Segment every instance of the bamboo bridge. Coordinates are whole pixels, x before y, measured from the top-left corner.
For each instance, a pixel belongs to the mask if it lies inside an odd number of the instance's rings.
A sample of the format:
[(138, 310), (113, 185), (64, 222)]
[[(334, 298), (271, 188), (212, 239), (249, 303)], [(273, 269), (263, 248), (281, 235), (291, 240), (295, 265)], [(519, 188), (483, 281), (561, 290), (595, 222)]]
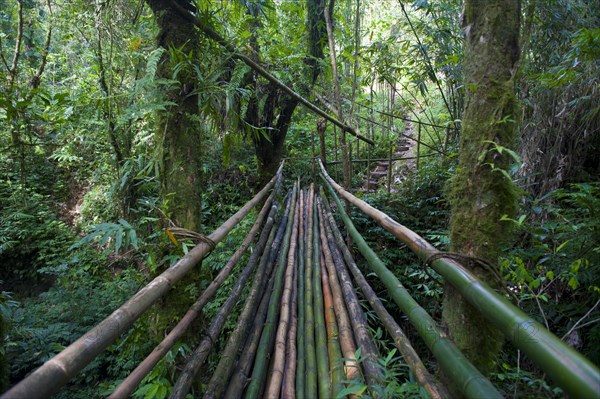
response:
[(129, 397), (154, 367), (180, 339), (239, 262), (247, 248), (254, 242), (254, 249), (217, 315), (207, 327), (170, 393), (170, 398), (185, 398), (246, 286), (251, 287), (241, 313), (222, 353), (218, 365), (203, 394), (203, 398), (301, 398), (379, 397), (386, 384), (380, 363), (382, 357), (374, 343), (356, 292), (358, 287), (391, 337), (415, 379), (431, 398), (449, 398), (448, 390), (427, 370), (400, 327), (371, 288), (355, 261), (333, 217), (334, 209), (357, 248), (386, 288), (394, 303), (408, 319), (436, 359), (440, 369), (462, 396), (469, 398), (495, 398), (503, 396), (463, 355), (435, 321), (410, 295), (408, 291), (363, 239), (344, 210), (339, 196), (358, 208), (405, 244), (458, 291), (519, 349), (573, 398), (600, 398), (600, 371), (597, 367), (512, 304), (507, 298), (480, 281), (453, 258), (447, 257), (418, 235), (343, 189), (328, 174), (321, 163), (322, 188), (301, 189), (296, 182), (292, 191), (283, 197), (283, 164), (272, 180), (248, 203), (174, 265), (150, 282), (108, 317), (3, 395), (1, 399), (46, 398), (57, 392), (133, 325), (135, 321), (188, 272), (193, 268), (258, 204), (265, 203), (242, 245), (167, 336), (110, 395), (112, 399)]

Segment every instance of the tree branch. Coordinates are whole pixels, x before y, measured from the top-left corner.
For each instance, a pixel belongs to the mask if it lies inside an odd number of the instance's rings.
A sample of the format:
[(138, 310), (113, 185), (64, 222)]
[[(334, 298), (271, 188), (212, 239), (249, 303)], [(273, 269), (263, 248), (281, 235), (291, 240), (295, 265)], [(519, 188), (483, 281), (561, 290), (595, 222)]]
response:
[(239, 52), (227, 41), (215, 31), (205, 25), (192, 14), (174, 1), (171, 1), (174, 9), (181, 13), (183, 17), (187, 19), (202, 31), (206, 36), (215, 41), (231, 53), (232, 58), (237, 59), (245, 63), (270, 82), (289, 95), (298, 101), (308, 109), (314, 113), (323, 117), (359, 139), (369, 144), (374, 145), (373, 141), (363, 136), (355, 129), (347, 125), (323, 111), (297, 93), (292, 89), (276, 78), (264, 68), (247, 56)]

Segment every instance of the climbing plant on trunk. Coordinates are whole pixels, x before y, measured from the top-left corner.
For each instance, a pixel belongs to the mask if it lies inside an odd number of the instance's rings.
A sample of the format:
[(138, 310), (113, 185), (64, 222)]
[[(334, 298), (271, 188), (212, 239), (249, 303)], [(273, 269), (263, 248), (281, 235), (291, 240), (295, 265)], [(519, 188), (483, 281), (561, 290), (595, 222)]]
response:
[(168, 50), (164, 55), (158, 73), (162, 78), (173, 79), (177, 81), (165, 95), (174, 104), (159, 120), (159, 126), (157, 127), (158, 141), (162, 146), (162, 185), (163, 199), (167, 200), (171, 218), (176, 224), (189, 230), (198, 231), (200, 222), (201, 208), (200, 194), (201, 173), (202, 127), (198, 117), (198, 95), (196, 94), (193, 61), (199, 50), (199, 35), (191, 21), (183, 17), (181, 13), (173, 7), (173, 2), (193, 13), (196, 9), (192, 2), (184, 0), (146, 0), (153, 12), (159, 29), (157, 37), (158, 45)]
[[(476, 274), (493, 286), (500, 284), (493, 271), (502, 243), (510, 234), (510, 223), (502, 220), (504, 215), (512, 217), (516, 210), (518, 193), (510, 176), (510, 169), (517, 161), (512, 149), (517, 134), (515, 93), (514, 86), (515, 67), (519, 57), (519, 26), (520, 4), (518, 0), (493, 0), (482, 2), (475, 0), (466, 0), (464, 4), (464, 17), (463, 24), (466, 35), (465, 60), (465, 78), (466, 96), (458, 171), (451, 183), (450, 199), (452, 210), (450, 233), (452, 251), (470, 258), (469, 266)], [(502, 343), (501, 334), (495, 329), (454, 290), (447, 286), (444, 304), (443, 318), (458, 346), (482, 372), (489, 373), (494, 367), (495, 357)]]
[[(248, 125), (258, 128), (256, 133), (252, 135), (253, 142), (258, 162), (259, 173), (267, 180), (277, 169), (283, 155), (283, 145), (295, 111), (299, 101), (284, 92), (272, 82), (264, 82), (257, 79), (256, 72), (252, 72), (254, 84), (254, 93), (249, 103), (244, 117)], [(288, 85), (298, 88), (299, 93), (306, 96), (316, 81), (321, 69), (318, 60), (323, 58), (323, 45), (326, 36), (323, 11), (326, 5), (324, 0), (306, 0), (306, 22), (308, 33), (308, 39), (305, 63), (301, 78), (289, 81), (296, 83)], [(258, 42), (255, 37), (257, 31), (253, 30), (252, 48), (254, 52), (251, 56), (258, 61), (260, 60)], [(254, 23), (251, 28), (256, 29), (257, 27)]]

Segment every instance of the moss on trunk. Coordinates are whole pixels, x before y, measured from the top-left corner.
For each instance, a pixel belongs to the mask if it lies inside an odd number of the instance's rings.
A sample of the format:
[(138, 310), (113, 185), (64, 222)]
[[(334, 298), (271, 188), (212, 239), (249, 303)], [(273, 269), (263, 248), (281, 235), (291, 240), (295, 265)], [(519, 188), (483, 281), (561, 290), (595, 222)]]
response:
[[(199, 231), (201, 210), (201, 172), (202, 128), (195, 117), (198, 113), (198, 97), (195, 93), (195, 81), (192, 66), (193, 58), (198, 54), (199, 44), (198, 34), (193, 24), (173, 8), (171, 0), (146, 0), (153, 11), (160, 30), (157, 37), (158, 45), (166, 49), (172, 49), (172, 52), (165, 52), (158, 73), (160, 77), (172, 79), (174, 66), (178, 64), (177, 80), (181, 83), (166, 93), (167, 98), (175, 104), (159, 118), (158, 141), (162, 146), (163, 151), (162, 156), (163, 165), (162, 182), (163, 198), (167, 200), (171, 217), (178, 226), (194, 231)], [(189, 1), (177, 0), (178, 5), (195, 12), (195, 8)], [(172, 59), (169, 54), (177, 54), (177, 59)]]
[[(451, 193), (450, 198), (452, 209), (450, 232), (451, 250), (472, 257), (482, 258), (495, 265), (501, 246), (510, 235), (510, 222), (501, 221), (503, 215), (512, 216), (516, 212), (518, 192), (506, 172), (515, 161), (506, 149), (513, 147), (516, 137), (516, 103), (514, 91), (514, 75), (519, 53), (518, 41), (520, 4), (519, 0), (491, 0), (483, 2), (475, 0), (465, 0), (463, 26), (466, 34), (465, 69), (466, 101), (461, 138), (461, 149), (457, 174), (451, 182)], [(502, 344), (501, 334), (497, 331), (452, 288), (448, 286), (445, 297), (443, 317), (456, 344), (483, 373), (488, 373), (494, 369), (496, 356)], [(492, 286), (498, 285), (491, 272), (478, 267), (474, 263), (467, 266)]]

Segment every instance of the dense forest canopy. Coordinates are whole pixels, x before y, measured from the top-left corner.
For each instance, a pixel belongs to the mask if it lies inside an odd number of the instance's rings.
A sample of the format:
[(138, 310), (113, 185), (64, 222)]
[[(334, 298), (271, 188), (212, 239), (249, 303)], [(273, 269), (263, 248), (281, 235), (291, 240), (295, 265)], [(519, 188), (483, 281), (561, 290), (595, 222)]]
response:
[[(270, 180), (285, 159), (286, 188), (299, 178), (301, 185), (320, 184), (318, 158), (343, 187), (431, 241), (437, 248), (467, 259), (473, 272), (598, 366), (600, 362), (600, 83), (600, 6), (596, 0), (488, 1), (484, 7), (475, 0), (406, 1), (398, 0), (145, 0), (0, 0), (0, 371), (0, 393), (11, 387), (90, 329), (156, 276), (168, 269), (248, 201)], [(450, 287), (376, 223), (351, 207), (346, 207), (355, 224), (386, 265), (436, 321), (441, 322), (461, 350), (504, 394), (522, 397), (562, 397), (565, 392), (492, 327)], [(184, 279), (57, 395), (66, 398), (106, 397), (164, 337), (220, 271), (251, 228), (259, 212), (252, 212)], [(182, 339), (140, 384), (133, 397), (167, 397), (184, 363), (235, 286), (233, 273)], [(366, 319), (381, 359), (386, 397), (429, 397), (395, 353), (393, 338), (382, 329), (377, 315), (365, 307)], [(436, 359), (391, 300), (383, 283), (371, 273), (365, 277), (406, 332), (428, 369), (438, 371)], [(236, 321), (229, 318), (205, 368), (213, 371)], [(193, 388), (198, 395), (209, 382), (205, 376)], [(366, 259), (357, 255), (357, 265), (369, 271)]]

